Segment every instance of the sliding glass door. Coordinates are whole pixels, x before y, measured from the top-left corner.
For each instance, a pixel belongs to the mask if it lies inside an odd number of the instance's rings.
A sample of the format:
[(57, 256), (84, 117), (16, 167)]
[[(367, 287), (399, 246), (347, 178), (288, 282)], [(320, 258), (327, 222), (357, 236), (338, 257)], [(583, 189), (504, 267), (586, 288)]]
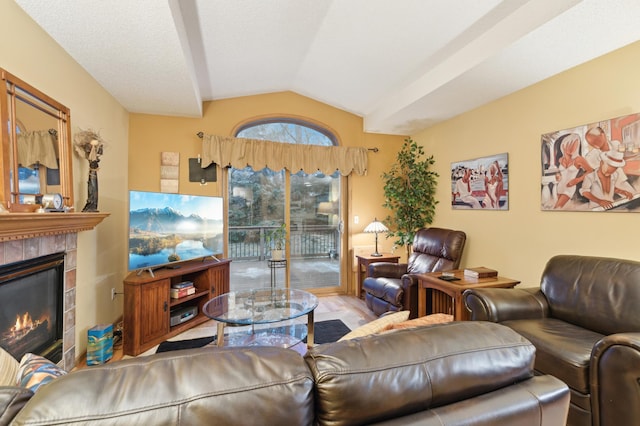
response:
[(341, 232), (340, 217), (340, 176), (337, 172), (332, 175), (326, 175), (319, 172), (312, 174), (307, 174), (300, 172), (291, 176), (290, 193), (290, 275), (291, 287), (300, 289), (340, 287)]
[(270, 286), (272, 281), (282, 285), (286, 278), (284, 268), (269, 269), (270, 250), (267, 244), (267, 234), (285, 222), (285, 185), (286, 181), (284, 171), (274, 172), (269, 169), (255, 171), (250, 167), (243, 169), (229, 168), (228, 174), (228, 257), (233, 260), (231, 264), (231, 290), (242, 290)]
[[(346, 283), (342, 285), (341, 274), (346, 258), (343, 254), (343, 235), (341, 231), (341, 190), (343, 177), (337, 172), (331, 175), (300, 172), (292, 174), (284, 170), (274, 171), (267, 168), (257, 170), (247, 167), (243, 169), (228, 168), (228, 255), (233, 261), (231, 265), (231, 290), (237, 290), (273, 286), (311, 290), (315, 292), (341, 292), (346, 290)], [(331, 145), (333, 141), (323, 133), (298, 123), (282, 122), (269, 122), (249, 126), (239, 132), (238, 136), (296, 143)], [(282, 224), (286, 225), (287, 237), (284, 261), (274, 261), (268, 242), (268, 234)]]

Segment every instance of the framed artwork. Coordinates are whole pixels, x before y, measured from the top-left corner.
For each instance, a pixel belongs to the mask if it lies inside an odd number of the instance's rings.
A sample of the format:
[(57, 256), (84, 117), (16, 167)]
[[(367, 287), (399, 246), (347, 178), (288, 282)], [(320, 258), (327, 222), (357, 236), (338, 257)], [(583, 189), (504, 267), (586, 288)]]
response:
[(541, 209), (548, 211), (583, 211), (640, 212), (640, 112), (607, 120), (543, 134), (541, 138)]
[(452, 209), (498, 210), (508, 210), (508, 154), (504, 153), (486, 157), (451, 163)]
[(160, 187), (161, 192), (168, 193), (178, 193), (179, 185), (179, 164), (180, 152), (161, 152)]

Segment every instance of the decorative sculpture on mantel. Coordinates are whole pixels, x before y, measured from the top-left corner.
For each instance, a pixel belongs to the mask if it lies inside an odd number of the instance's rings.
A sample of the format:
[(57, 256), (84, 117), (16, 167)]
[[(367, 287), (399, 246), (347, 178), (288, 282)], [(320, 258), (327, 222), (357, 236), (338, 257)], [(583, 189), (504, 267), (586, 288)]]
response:
[(98, 212), (98, 182), (97, 173), (99, 166), (100, 156), (102, 155), (105, 142), (98, 133), (90, 129), (86, 130), (81, 130), (74, 135), (74, 144), (77, 153), (89, 161), (88, 194), (88, 198), (82, 212)]

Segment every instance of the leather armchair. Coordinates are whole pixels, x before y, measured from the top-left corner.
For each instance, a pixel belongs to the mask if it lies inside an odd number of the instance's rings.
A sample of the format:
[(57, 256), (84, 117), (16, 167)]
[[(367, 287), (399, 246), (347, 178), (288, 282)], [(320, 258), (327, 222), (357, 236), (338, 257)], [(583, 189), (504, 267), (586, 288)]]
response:
[(378, 262), (369, 264), (367, 275), (363, 283), (366, 304), (377, 316), (385, 313), (406, 310), (410, 311), (410, 318), (416, 318), (418, 314), (418, 281), (415, 274), (458, 269), (466, 240), (466, 234), (461, 231), (432, 227), (420, 229), (415, 235), (412, 246), (412, 250), (407, 263), (398, 263)]
[(536, 348), (535, 369), (538, 374), (550, 374), (565, 382), (571, 390), (571, 402), (567, 425), (582, 425), (605, 426), (640, 424), (640, 393), (638, 383), (640, 374), (640, 262), (618, 259), (598, 257), (562, 255), (549, 260), (543, 272), (540, 288), (492, 289), (475, 289), (464, 291), (464, 300), (473, 320), (496, 322), (511, 328), (533, 343)]

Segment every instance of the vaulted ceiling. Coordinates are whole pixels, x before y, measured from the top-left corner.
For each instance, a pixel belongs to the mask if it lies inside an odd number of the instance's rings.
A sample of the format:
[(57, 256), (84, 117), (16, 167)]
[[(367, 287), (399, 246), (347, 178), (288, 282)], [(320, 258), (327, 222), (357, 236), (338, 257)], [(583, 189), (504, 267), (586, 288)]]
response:
[(366, 132), (410, 134), (506, 95), (640, 39), (640, 0), (237, 0), (14, 0), (117, 100), (130, 112), (201, 117), (203, 101), (289, 90), (361, 116)]

